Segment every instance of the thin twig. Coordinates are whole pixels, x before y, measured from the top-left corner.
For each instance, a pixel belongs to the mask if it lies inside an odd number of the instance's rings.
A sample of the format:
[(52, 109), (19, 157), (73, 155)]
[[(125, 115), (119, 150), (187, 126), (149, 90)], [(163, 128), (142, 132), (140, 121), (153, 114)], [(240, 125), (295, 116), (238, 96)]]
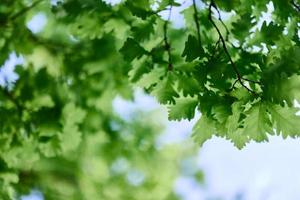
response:
[[(258, 81), (254, 81), (246, 78), (240, 78), (243, 80), (253, 83), (257, 84), (261, 84), (262, 83)], [(229, 90), (230, 91), (232, 91), (233, 90), (235, 86), (239, 81), (240, 80), (236, 79), (233, 84)]]
[(241, 79), (252, 83), (261, 84), (261, 82), (260, 81), (256, 81), (245, 78), (241, 77), (243, 78)]
[(237, 78), (230, 89), (231, 92), (234, 88), (237, 82), (239, 82), (239, 80)]
[(221, 15), (221, 14), (215, 3), (213, 1), (212, 5), (213, 9), (214, 7), (218, 14), (218, 19), (221, 23), (225, 29), (226, 31), (226, 38), (225, 36), (226, 40), (227, 41), (228, 41), (229, 33), (229, 31), (227, 27), (223, 21)]
[(173, 70), (173, 67), (171, 53), (171, 45), (168, 40), (168, 34), (167, 36), (168, 30), (168, 25), (170, 21), (171, 18), (172, 6), (171, 4), (170, 6), (168, 19), (165, 21), (163, 29), (164, 31), (164, 42), (165, 48), (167, 52), (168, 56), (168, 70), (171, 71)]
[(228, 58), (235, 73), (238, 81), (241, 85), (242, 86), (251, 93), (256, 95), (256, 93), (245, 85), (242, 80), (242, 77), (235, 64), (231, 57), (231, 56), (227, 48), (225, 40), (222, 35), (218, 27), (214, 21), (212, 17), (212, 7), (216, 8), (217, 7), (213, 0), (212, 0), (209, 6), (209, 17), (208, 15), (209, 20), (212, 24), (216, 30), (218, 34), (224, 50)]
[(198, 12), (196, 4), (196, 2), (197, 1), (193, 0), (194, 16), (194, 20), (196, 25), (197, 35), (200, 48), (202, 46), (201, 43), (201, 38), (200, 29), (200, 25), (198, 19)]

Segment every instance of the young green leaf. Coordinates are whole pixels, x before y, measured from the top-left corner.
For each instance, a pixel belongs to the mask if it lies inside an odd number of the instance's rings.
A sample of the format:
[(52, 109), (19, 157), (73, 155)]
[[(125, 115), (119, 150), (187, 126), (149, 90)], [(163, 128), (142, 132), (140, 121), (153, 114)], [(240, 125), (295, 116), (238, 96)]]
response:
[(296, 115), (298, 111), (298, 109), (290, 107), (284, 106), (284, 107), (277, 105), (269, 105), (268, 108), (271, 114), (271, 119), (273, 123), (275, 126), (277, 134), (281, 133), (284, 138), (287, 138), (288, 136), (292, 137), (296, 137), (300, 136), (300, 125), (299, 120), (300, 122), (300, 116)]
[(134, 59), (137, 58), (139, 58), (145, 54), (147, 54), (147, 51), (137, 42), (133, 39), (132, 38), (128, 38), (121, 49), (120, 50), (120, 51), (123, 55), (124, 59), (130, 62)]
[(216, 130), (215, 130), (214, 126), (215, 127), (214, 121), (211, 119), (210, 119), (204, 115), (201, 116), (201, 117), (196, 123), (193, 129), (192, 136), (197, 143), (201, 146), (209, 139), (214, 135)]
[(267, 111), (267, 108), (265, 104), (259, 102), (250, 109), (246, 118), (244, 119), (243, 130), (242, 134), (245, 135), (249, 136), (249, 138), (254, 140), (258, 142), (267, 141), (268, 141), (267, 133), (273, 132), (272, 131), (271, 123), (269, 115)]
[(157, 85), (152, 92), (152, 93), (158, 100), (161, 104), (175, 104), (175, 98), (179, 98), (179, 94), (175, 91), (173, 84), (174, 86), (174, 81), (169, 77), (171, 76), (167, 76), (164, 80)]
[(177, 104), (168, 106), (168, 116), (169, 120), (177, 120), (186, 119), (190, 120), (193, 119), (195, 112), (196, 107), (198, 104), (198, 100), (194, 98), (178, 98), (180, 99), (176, 99), (176, 103)]
[(189, 35), (188, 38), (188, 40), (186, 41), (184, 50), (182, 54), (183, 57), (186, 57), (186, 61), (190, 62), (191, 61), (195, 60), (197, 58), (201, 58), (205, 56), (204, 52), (203, 47), (198, 44), (200, 44), (196, 37), (192, 35)]

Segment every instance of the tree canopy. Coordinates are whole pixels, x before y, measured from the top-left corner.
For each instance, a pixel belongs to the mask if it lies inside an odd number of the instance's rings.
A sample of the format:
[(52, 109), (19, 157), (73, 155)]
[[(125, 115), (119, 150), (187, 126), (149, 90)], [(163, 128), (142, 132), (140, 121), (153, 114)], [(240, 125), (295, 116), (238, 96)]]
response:
[[(132, 101), (134, 87), (140, 87), (168, 108), (170, 120), (193, 119), (197, 111), (202, 113), (193, 130), (193, 138), (200, 146), (214, 135), (231, 141), (238, 148), (242, 148), (250, 141), (262, 142), (268, 140), (268, 136), (296, 137), (300, 135), (300, 116), (296, 115), (298, 109), (294, 107), (294, 102), (300, 99), (300, 53), (299, 26), (300, 2), (296, 0), (193, 0), (182, 12), (185, 22), (183, 27), (173, 28), (171, 20), (172, 10), (182, 5), (177, 0), (124, 0), (114, 4), (101, 0), (22, 0), (16, 1), (2, 0), (0, 4), (0, 62), (2, 66), (13, 52), (25, 60), (14, 69), (19, 79), (12, 81), (5, 76), (5, 83), (0, 86), (0, 173), (1, 196), (5, 199), (12, 199), (17, 194), (35, 187), (39, 188), (51, 199), (177, 199), (172, 192), (172, 182), (178, 169), (171, 164), (188, 154), (188, 150), (177, 148), (159, 150), (155, 148), (155, 137), (159, 130), (159, 125), (151, 123), (156, 120), (150, 116), (138, 116), (131, 122), (122, 121), (112, 110), (112, 101), (117, 95)], [(137, 189), (126, 182), (124, 172), (108, 168), (115, 162), (127, 163), (129, 159), (137, 174), (141, 170), (148, 179)], [(36, 32), (28, 29), (28, 22), (36, 15), (43, 15), (48, 21), (41, 31)], [(160, 172), (152, 171), (158, 164)], [(267, 12), (271, 14), (268, 18), (264, 17)], [(144, 191), (155, 191), (149, 195)], [(124, 192), (117, 187), (121, 184)], [(99, 170), (88, 169), (92, 166)]]

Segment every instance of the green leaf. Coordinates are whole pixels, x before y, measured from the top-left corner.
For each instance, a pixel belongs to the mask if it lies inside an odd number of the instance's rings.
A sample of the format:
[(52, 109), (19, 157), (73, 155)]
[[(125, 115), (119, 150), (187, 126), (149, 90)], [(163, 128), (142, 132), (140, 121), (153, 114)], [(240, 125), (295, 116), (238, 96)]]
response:
[(273, 45), (275, 44), (274, 42), (279, 39), (279, 36), (282, 35), (283, 29), (283, 27), (272, 22), (269, 25), (264, 21), (260, 31), (258, 29), (256, 32), (255, 37), (251, 38), (250, 43), (250, 45), (260, 45), (261, 43), (265, 43), (269, 45)]
[(250, 30), (254, 25), (254, 23), (252, 22), (254, 18), (255, 17), (251, 15), (252, 14), (247, 12), (240, 16), (240, 17), (236, 22), (232, 23), (233, 29), (232, 31), (233, 33), (236, 37), (238, 39), (241, 41), (244, 41), (245, 38), (249, 36), (249, 32)]
[(203, 114), (199, 120), (198, 120), (193, 128), (192, 136), (197, 143), (201, 146), (209, 139), (214, 135), (216, 130), (214, 129), (215, 125), (214, 121), (208, 118), (204, 115)]
[(269, 66), (264, 70), (263, 75), (263, 80), (264, 86), (263, 88), (265, 97), (269, 100), (276, 103), (281, 104), (285, 102), (292, 106), (294, 99), (299, 97), (299, 87), (300, 81), (299, 77), (300, 69), (300, 59), (298, 59), (300, 56), (300, 47), (292, 47), (279, 54), (279, 58), (273, 55), (269, 55)]
[(221, 103), (219, 104), (215, 104), (217, 105), (213, 106), (211, 111), (214, 119), (215, 119), (220, 123), (224, 123), (230, 115), (231, 114), (230, 105), (226, 104), (226, 102), (222, 102), (222, 105)]
[(133, 39), (132, 38), (128, 38), (121, 49), (120, 50), (120, 51), (123, 55), (124, 59), (130, 62), (133, 60), (133, 59), (142, 57), (143, 55), (148, 53), (140, 44)]
[(130, 10), (132, 14), (145, 20), (147, 17), (151, 16), (154, 12), (150, 10), (150, 5), (148, 0), (141, 0), (137, 1), (126, 1), (126, 7)]
[[(66, 124), (63, 128), (62, 132), (59, 136), (59, 138), (61, 142), (61, 148), (63, 152), (66, 152), (71, 151), (76, 149), (80, 143), (82, 139), (82, 133), (78, 130), (78, 126), (73, 124)], [(50, 154), (47, 155), (51, 155), (52, 151)]]
[(81, 141), (82, 134), (79, 130), (78, 125), (82, 122), (85, 117), (85, 112), (81, 109), (76, 107), (73, 103), (68, 103), (63, 109), (63, 114), (62, 119), (63, 125), (63, 129), (61, 134), (59, 134), (59, 138), (61, 142), (61, 147), (64, 153), (65, 152), (71, 151), (77, 148)]
[(252, 139), (258, 142), (267, 141), (268, 141), (267, 133), (273, 132), (272, 131), (271, 123), (270, 119), (269, 114), (268, 114), (266, 105), (263, 103), (257, 103), (248, 111), (248, 115), (247, 116), (244, 120), (244, 126), (242, 134), (244, 135), (248, 135), (250, 139)]
[(195, 112), (195, 110), (198, 104), (198, 100), (194, 98), (180, 98), (176, 100), (176, 104), (174, 105), (168, 106), (168, 116), (169, 120), (177, 120), (186, 119), (190, 120), (193, 119)]
[(28, 102), (27, 107), (32, 110), (38, 110), (43, 107), (48, 107), (50, 108), (54, 106), (55, 105), (51, 97), (52, 96), (40, 94), (36, 96), (33, 100), (34, 101)]
[(184, 50), (182, 54), (183, 57), (186, 57), (186, 61), (189, 62), (195, 60), (197, 58), (201, 58), (205, 56), (203, 48), (198, 44), (200, 44), (196, 37), (189, 35), (188, 38), (188, 40), (186, 41)]
[(142, 77), (143, 75), (148, 73), (150, 72), (152, 67), (150, 62), (148, 61), (146, 57), (142, 57), (141, 59), (137, 60), (137, 59), (132, 62), (132, 68), (128, 73), (130, 81), (135, 82), (139, 81)]
[(161, 0), (161, 2), (160, 2), (158, 10), (162, 10), (167, 8), (166, 7), (171, 5), (174, 6), (180, 6), (181, 4), (174, 1), (176, 0)]
[(228, 11), (228, 12), (235, 8), (239, 5), (241, 4), (240, 0), (231, 0), (229, 1), (225, 0), (227, 1), (221, 0), (216, 0), (216, 5), (221, 6), (219, 7), (226, 10), (224, 11)]
[(179, 96), (177, 92), (175, 90), (173, 84), (174, 86), (174, 81), (169, 77), (171, 76), (167, 76), (166, 78), (155, 87), (151, 94), (152, 94), (158, 99), (159, 103), (164, 104), (175, 104), (175, 98), (178, 98)]
[(163, 68), (155, 68), (148, 73), (143, 75), (137, 83), (138, 86), (148, 89), (151, 86), (158, 83), (165, 74), (166, 70)]
[(300, 98), (300, 76), (295, 75), (291, 77), (287, 78), (288, 77), (279, 77), (276, 75), (274, 75), (273, 80), (268, 83), (277, 83), (272, 86), (274, 87), (268, 86), (266, 87), (266, 91), (265, 93), (267, 98), (276, 103), (278, 103), (283, 104), (285, 101), (289, 106), (293, 105), (294, 100), (299, 100)]
[(150, 20), (148, 21), (139, 23), (135, 25), (131, 28), (131, 30), (133, 33), (133, 38), (138, 41), (142, 41), (146, 40), (150, 38), (150, 35), (154, 33), (154, 23), (156, 23), (152, 20)]
[(278, 105), (274, 105), (270, 104), (268, 107), (268, 111), (269, 110), (271, 115), (271, 119), (276, 129), (276, 133), (278, 134), (282, 133), (283, 138), (287, 138), (288, 136), (293, 137), (298, 137), (300, 134), (300, 116), (296, 115), (298, 111), (298, 109), (290, 107), (285, 106), (283, 107)]
[(227, 135), (228, 139), (229, 139), (233, 142), (234, 146), (238, 148), (239, 149), (241, 149), (246, 146), (246, 145), (249, 141), (249, 137), (246, 135), (242, 133), (243, 129), (238, 129), (233, 132), (229, 132)]
[(178, 82), (178, 87), (177, 87), (179, 92), (182, 92), (183, 96), (186, 97), (189, 95), (189, 96), (193, 97), (195, 95), (199, 94), (202, 89), (203, 91), (203, 88), (194, 77), (180, 74), (175, 77)]
[(37, 145), (36, 144), (37, 142), (32, 138), (31, 138), (23, 140), (21, 145), (11, 148), (5, 152), (1, 152), (1, 156), (6, 163), (9, 168), (13, 167), (17, 169), (22, 169), (27, 170), (31, 169), (34, 163), (40, 159), (40, 155), (39, 154), (36, 150)]
[(243, 131), (241, 121), (241, 114), (244, 112), (243, 103), (239, 101), (234, 103), (233, 103), (231, 107), (232, 107), (232, 115), (231, 115), (227, 118), (226, 125), (227, 133), (226, 137), (233, 142), (233, 144), (239, 149), (243, 149), (241, 148), (245, 147), (246, 143), (249, 142), (249, 138), (248, 135), (243, 133)]
[(78, 124), (82, 122), (86, 114), (85, 111), (78, 107), (76, 107), (74, 103), (67, 103), (63, 109), (62, 114), (62, 120), (64, 124)]
[(238, 101), (240, 102), (237, 102), (233, 103), (231, 107), (232, 107), (232, 115), (231, 115), (227, 118), (226, 125), (227, 130), (228, 128), (228, 133), (233, 133), (238, 129), (241, 124), (240, 123), (241, 119), (240, 121), (241, 113), (242, 115), (244, 109), (242, 107), (242, 102)]

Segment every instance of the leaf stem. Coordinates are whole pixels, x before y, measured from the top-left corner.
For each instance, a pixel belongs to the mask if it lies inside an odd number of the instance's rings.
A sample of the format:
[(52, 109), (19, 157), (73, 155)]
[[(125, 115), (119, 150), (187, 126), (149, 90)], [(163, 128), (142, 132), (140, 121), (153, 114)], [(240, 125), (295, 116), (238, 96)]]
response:
[(232, 91), (234, 88), (236, 84), (236, 83), (240, 80), (236, 79), (233, 84), (229, 90)]

